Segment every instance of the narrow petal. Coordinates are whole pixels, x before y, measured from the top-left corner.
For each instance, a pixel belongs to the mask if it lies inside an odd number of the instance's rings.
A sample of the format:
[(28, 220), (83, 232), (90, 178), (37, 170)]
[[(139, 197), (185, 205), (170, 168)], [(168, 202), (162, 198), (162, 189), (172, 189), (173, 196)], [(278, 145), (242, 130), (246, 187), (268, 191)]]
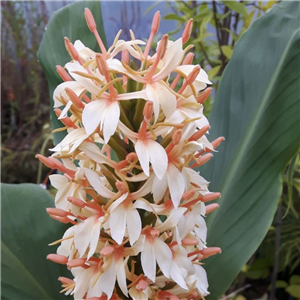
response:
[(146, 239), (145, 244), (144, 250), (141, 253), (141, 261), (143, 270), (145, 274), (151, 281), (155, 282), (156, 272), (156, 263), (155, 259), (154, 250), (151, 244)]
[(166, 173), (160, 181), (157, 177), (154, 178), (153, 185), (153, 194), (154, 202), (156, 203), (161, 200), (165, 193), (167, 189), (168, 185), (167, 178), (167, 176)]
[(141, 233), (141, 221), (140, 216), (137, 210), (132, 206), (132, 208), (128, 209), (127, 214), (127, 228), (129, 237), (130, 245), (132, 246), (138, 239)]
[(124, 235), (125, 235), (126, 225), (126, 219), (127, 211), (124, 211), (124, 207), (120, 204), (118, 207), (111, 212), (109, 219), (109, 224), (111, 231), (111, 235), (114, 240), (120, 245), (123, 241)]
[(103, 118), (103, 115), (106, 108), (106, 101), (104, 100), (94, 100), (86, 105), (83, 111), (82, 117), (82, 121), (86, 131), (88, 134), (92, 134), (100, 124)]
[(114, 102), (110, 102), (103, 113), (104, 124), (103, 127), (103, 134), (105, 143), (109, 143), (108, 142), (110, 138), (116, 131), (120, 116), (120, 110), (119, 105), (117, 101), (112, 101)]
[(168, 279), (170, 275), (171, 266), (172, 262), (172, 252), (165, 242), (164, 242), (159, 238), (155, 238), (154, 246), (156, 258), (158, 265), (163, 273)]
[(98, 94), (101, 88), (96, 85), (93, 81), (92, 79), (84, 77), (73, 72), (79, 72), (83, 73), (88, 74), (88, 71), (77, 62), (70, 62), (65, 65), (66, 68), (70, 74), (74, 79), (76, 81), (81, 85), (88, 91), (93, 94), (96, 95)]
[(167, 175), (167, 179), (171, 197), (173, 203), (175, 207), (175, 208), (179, 206), (181, 198), (185, 190), (184, 179), (179, 170), (171, 163), (169, 163), (168, 168)]
[(152, 140), (148, 140), (147, 143), (147, 147), (151, 164), (152, 164), (153, 170), (156, 176), (160, 179), (162, 179), (167, 169), (168, 165), (168, 157), (164, 148), (158, 143)]
[(104, 186), (99, 177), (97, 173), (89, 169), (85, 168), (84, 169), (85, 175), (92, 186), (97, 192), (99, 194), (104, 197), (109, 198), (113, 197), (114, 195), (114, 193)]
[(138, 140), (136, 144), (135, 145), (135, 150), (140, 162), (142, 168), (144, 172), (148, 177), (149, 175), (149, 156), (147, 146), (144, 142), (144, 140)]
[(126, 281), (125, 265), (127, 261), (125, 259), (124, 263), (122, 259), (120, 259), (116, 264), (117, 273), (116, 271), (117, 279), (118, 283), (121, 290), (125, 296), (128, 296), (128, 291)]

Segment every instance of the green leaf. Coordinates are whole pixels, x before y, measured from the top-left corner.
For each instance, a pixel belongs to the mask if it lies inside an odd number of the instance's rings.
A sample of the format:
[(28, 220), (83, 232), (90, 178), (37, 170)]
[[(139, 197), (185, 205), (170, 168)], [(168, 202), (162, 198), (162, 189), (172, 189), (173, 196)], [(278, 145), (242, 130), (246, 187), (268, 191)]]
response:
[(247, 17), (248, 15), (248, 13), (244, 4), (240, 3), (237, 1), (222, 1), (224, 5), (231, 9), (232, 10), (242, 15), (242, 16)]
[(201, 168), (201, 174), (211, 182), (210, 191), (219, 191), (223, 194), (219, 202), (220, 208), (207, 217), (208, 231), (208, 246), (218, 246), (222, 248), (222, 254), (211, 257), (205, 263), (211, 295), (208, 299), (218, 299), (226, 290), (237, 275), (242, 266), (246, 263), (262, 241), (273, 219), (282, 187), (282, 172), (289, 161), (299, 151), (300, 139), (299, 123), (300, 95), (299, 60), (300, 56), (299, 13), (300, 2), (282, 2), (280, 6), (276, 6), (267, 14), (256, 20), (237, 42), (233, 55), (224, 72), (215, 99), (215, 104), (210, 115), (210, 139), (212, 140), (221, 135), (226, 138), (211, 161)]
[(168, 20), (174, 20), (179, 21), (184, 23), (187, 21), (182, 17), (181, 17), (176, 14), (172, 13), (173, 14), (168, 14), (163, 17), (163, 19)]
[(214, 78), (218, 73), (221, 67), (221, 65), (217, 65), (219, 66), (216, 66), (208, 71), (207, 73), (210, 79), (211, 80), (215, 79)]
[(67, 299), (67, 297), (59, 293), (61, 286), (57, 279), (60, 275), (66, 275), (65, 267), (46, 260), (47, 254), (56, 252), (56, 247), (49, 247), (48, 244), (62, 237), (66, 227), (60, 223), (50, 218), (46, 211), (46, 207), (53, 207), (54, 203), (53, 199), (48, 192), (36, 185), (30, 184), (22, 184), (18, 185), (6, 184), (1, 184), (2, 211), (1, 250), (1, 265), (2, 271), (5, 275), (1, 277), (2, 299), (7, 300), (15, 299), (30, 300)]
[(298, 298), (300, 298), (300, 285), (291, 285), (289, 286), (284, 290), (293, 297)]
[(288, 285), (286, 281), (281, 280), (277, 280), (276, 283), (276, 289), (282, 288), (286, 288)]
[[(73, 44), (79, 38), (82, 42), (82, 43), (91, 49), (99, 52), (100, 51), (94, 35), (89, 30), (84, 17), (84, 10), (87, 6), (92, 12), (96, 22), (98, 31), (105, 45), (106, 45), (106, 41), (104, 33), (101, 11), (100, 2), (96, 1), (79, 1), (66, 6), (60, 10), (52, 14), (49, 23), (45, 32), (37, 55), (47, 79), (48, 83), (51, 102), (51, 107), (53, 107), (53, 92), (55, 89), (62, 81), (56, 70), (56, 65), (64, 66), (68, 62), (71, 60), (69, 55), (64, 46), (64, 37), (68, 37)], [(52, 128), (55, 129), (64, 126), (57, 118), (54, 112), (51, 112), (51, 118)], [(66, 131), (54, 133), (54, 144), (58, 143), (63, 139), (66, 134)]]
[(290, 279), (289, 281), (290, 285), (300, 284), (300, 276), (298, 275), (293, 275)]
[(248, 268), (245, 275), (249, 278), (251, 279), (255, 279), (266, 278), (269, 274), (269, 265), (266, 259), (256, 259), (252, 265)]
[(230, 46), (224, 45), (225, 46), (221, 46), (221, 48), (225, 56), (229, 59), (232, 57), (233, 51), (233, 50)]

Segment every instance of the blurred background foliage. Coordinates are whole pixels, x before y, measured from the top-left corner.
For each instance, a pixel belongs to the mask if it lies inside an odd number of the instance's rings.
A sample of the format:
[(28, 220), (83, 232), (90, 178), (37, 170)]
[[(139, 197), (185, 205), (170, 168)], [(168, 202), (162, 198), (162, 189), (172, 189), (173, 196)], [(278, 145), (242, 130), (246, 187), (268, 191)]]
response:
[[(2, 182), (13, 183), (29, 182), (40, 183), (47, 180), (49, 174), (47, 169), (42, 167), (34, 157), (37, 152), (48, 156), (47, 149), (53, 146), (50, 123), (50, 102), (47, 83), (36, 56), (46, 25), (49, 19), (49, 13), (44, 1), (2, 1), (1, 70), (2, 74), (1, 89), (1, 117), (2, 137), (1, 148), (2, 162), (1, 166)], [(282, 177), (283, 187), (275, 219), (265, 239), (259, 248), (242, 270), (240, 274), (222, 299), (233, 299), (237, 300), (250, 299), (300, 299), (300, 261), (300, 159), (297, 155), (287, 168)], [(173, 12), (162, 16), (166, 20), (177, 21), (177, 29), (170, 34), (174, 36), (183, 30), (184, 26), (189, 19), (193, 18), (194, 24), (189, 44), (194, 44), (195, 56), (194, 63), (199, 63), (208, 73), (214, 84), (213, 88), (217, 90), (219, 81), (227, 64), (240, 37), (254, 21), (274, 6), (279, 1), (214, 1), (210, 2), (200, 1), (168, 1), (164, 4)], [(209, 114), (213, 102), (214, 92), (205, 103), (205, 114)], [(66, 2), (61, 1), (60, 6), (65, 6)]]

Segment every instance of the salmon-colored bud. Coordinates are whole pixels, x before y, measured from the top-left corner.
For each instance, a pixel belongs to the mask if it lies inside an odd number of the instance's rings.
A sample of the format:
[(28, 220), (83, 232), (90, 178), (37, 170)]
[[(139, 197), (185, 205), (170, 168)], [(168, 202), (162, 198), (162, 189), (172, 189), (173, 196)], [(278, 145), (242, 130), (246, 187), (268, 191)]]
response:
[(193, 19), (190, 19), (186, 25), (186, 26), (182, 35), (182, 43), (185, 44), (189, 39), (191, 35), (193, 23)]
[(167, 48), (168, 40), (168, 36), (166, 33), (162, 38), (159, 44), (157, 51), (157, 60), (161, 60), (164, 56)]
[(106, 256), (110, 255), (114, 252), (115, 248), (112, 246), (107, 246), (103, 248), (100, 252), (100, 253), (102, 256)]
[(187, 76), (186, 81), (187, 84), (192, 84), (195, 80), (199, 73), (201, 69), (202, 68), (198, 65), (196, 65), (190, 74)]
[(86, 21), (90, 31), (93, 32), (96, 30), (96, 25), (95, 20), (92, 14), (92, 13), (89, 8), (85, 8), (85, 12), (84, 13)]
[(206, 88), (203, 92), (201, 92), (197, 98), (197, 102), (201, 104), (203, 104), (205, 101), (209, 96), (211, 94), (212, 88), (208, 87), (210, 88)]
[(145, 290), (148, 286), (149, 285), (147, 281), (145, 279), (141, 279), (141, 281), (140, 279), (137, 285), (136, 284), (136, 289), (141, 290), (139, 291)]
[(182, 63), (182, 65), (187, 65), (192, 63), (194, 56), (195, 55), (191, 52), (187, 54), (184, 59)]
[(179, 129), (175, 131), (172, 137), (172, 142), (174, 145), (178, 145), (181, 139), (182, 135), (182, 131), (183, 130)]
[(221, 142), (225, 140), (225, 138), (224, 137), (220, 137), (215, 140), (210, 143), (212, 144), (214, 149), (216, 149), (221, 143)]
[(195, 195), (195, 190), (193, 189), (191, 190), (190, 190), (184, 193), (182, 197), (184, 200), (187, 200), (191, 198)]
[(137, 160), (138, 158), (136, 153), (134, 152), (130, 153), (126, 156), (126, 158), (127, 162), (131, 163)]
[(153, 112), (153, 102), (147, 101), (144, 107), (143, 112), (144, 117), (148, 120), (150, 120), (152, 116)]
[(207, 125), (203, 127), (191, 136), (188, 140), (189, 141), (195, 141), (199, 139), (210, 129), (210, 125)]
[(74, 267), (79, 267), (84, 265), (86, 261), (86, 258), (77, 258), (79, 259), (74, 259), (70, 261), (67, 263), (67, 267), (70, 269)]
[(74, 221), (73, 221), (66, 217), (62, 217), (53, 215), (50, 215), (51, 218), (64, 224), (66, 224), (71, 223), (75, 225), (76, 224), (78, 224)]
[(128, 50), (124, 49), (126, 50), (122, 50), (121, 59), (121, 61), (127, 65), (129, 65), (129, 54)]
[(87, 204), (83, 201), (77, 198), (69, 196), (67, 199), (69, 202), (76, 206), (80, 208), (84, 208), (86, 205)]
[(39, 159), (43, 164), (52, 169), (56, 169), (56, 166), (54, 162), (50, 159), (40, 154), (37, 154), (35, 157)]
[(57, 254), (49, 254), (48, 256), (47, 254), (47, 259), (52, 261), (56, 263), (63, 264), (67, 264), (68, 260), (69, 259), (65, 256)]
[(72, 59), (76, 60), (77, 62), (79, 59), (79, 55), (77, 51), (74, 46), (67, 37), (64, 38), (65, 42), (65, 46), (68, 52)]
[(158, 10), (154, 15), (152, 22), (151, 28), (151, 32), (154, 34), (156, 34), (159, 28), (160, 24), (160, 20), (161, 18), (160, 13)]
[(106, 73), (106, 67), (104, 61), (103, 63), (103, 59), (101, 55), (102, 54), (96, 54), (96, 62), (99, 70), (102, 75), (105, 75)]
[(185, 239), (184, 239), (180, 242), (182, 242), (182, 245), (187, 246), (191, 246), (196, 245), (200, 242), (196, 239), (194, 238), (187, 238)]
[(116, 185), (117, 189), (123, 194), (127, 193), (128, 191), (126, 186), (123, 182), (119, 181), (117, 181), (115, 185)]
[(57, 72), (62, 79), (62, 80), (67, 81), (72, 81), (72, 79), (70, 75), (68, 74), (64, 68), (58, 65), (56, 67)]
[(206, 214), (208, 214), (218, 208), (219, 208), (219, 204), (215, 203), (213, 203), (206, 206)]
[(206, 163), (213, 157), (213, 154), (209, 153), (206, 154), (198, 158), (196, 164), (194, 165), (199, 166), (204, 165)]
[(61, 217), (65, 217), (69, 215), (70, 215), (70, 213), (65, 211), (61, 209), (55, 208), (46, 208), (47, 213), (50, 215), (58, 216)]
[[(71, 119), (72, 118), (66, 117), (62, 119), (59, 120), (65, 125), (65, 126), (74, 128), (74, 129), (78, 128)], [(54, 111), (57, 117), (60, 117), (62, 110), (61, 110), (57, 108), (55, 108)]]
[(68, 284), (73, 284), (74, 282), (74, 281), (68, 278), (64, 277), (59, 277), (58, 280), (63, 284), (70, 285)]
[(218, 253), (222, 253), (222, 252), (221, 248), (217, 247), (208, 247), (210, 248), (206, 248), (200, 251), (200, 253), (202, 256), (201, 260), (202, 259), (205, 259), (209, 257)]
[(218, 193), (212, 193), (202, 196), (201, 199), (202, 202), (206, 202), (214, 200), (221, 197), (221, 193), (217, 192)]
[(80, 99), (75, 93), (74, 91), (67, 87), (65, 90), (66, 92), (73, 104), (79, 108), (83, 109), (85, 107), (81, 100)]

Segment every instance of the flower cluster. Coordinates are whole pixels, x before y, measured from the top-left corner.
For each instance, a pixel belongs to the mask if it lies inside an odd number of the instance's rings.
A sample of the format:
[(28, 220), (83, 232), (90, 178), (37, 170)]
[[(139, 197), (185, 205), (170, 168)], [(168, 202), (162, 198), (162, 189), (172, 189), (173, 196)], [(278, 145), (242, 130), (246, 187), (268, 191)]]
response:
[(131, 31), (132, 41), (120, 40), (121, 30), (117, 35), (112, 46), (108, 50), (104, 47), (91, 12), (86, 8), (85, 17), (89, 28), (98, 41), (102, 53), (96, 53), (77, 40), (73, 45), (66, 37), (65, 44), (72, 60), (63, 67), (58, 66), (57, 71), (64, 81), (53, 91), (55, 113), (65, 126), (58, 130), (67, 130), (67, 136), (52, 149), (54, 153), (51, 157), (37, 156), (45, 165), (62, 173), (49, 176), (51, 184), (58, 190), (55, 199), (56, 208), (47, 208), (49, 216), (61, 222), (70, 224), (62, 239), (51, 244), (60, 244), (56, 254), (49, 254), (48, 259), (67, 266), (74, 278), (60, 277), (64, 293), (73, 295), (75, 299), (105, 300), (110, 299), (203, 299), (208, 293), (208, 284), (202, 260), (221, 251), (219, 247), (206, 247), (206, 232), (205, 215), (217, 208), (217, 204), (204, 205), (208, 202), (220, 197), (220, 193), (211, 193), (208, 189), (208, 182), (191, 168), (201, 166), (213, 157), (211, 153), (224, 138), (209, 142), (206, 135), (210, 125), (203, 113), (203, 103), (210, 93), (208, 75), (197, 65), (192, 65), (193, 54), (188, 52), (191, 46), (182, 49), (190, 35), (192, 20), (188, 22), (181, 38), (172, 42), (165, 34), (158, 43), (154, 54), (150, 55), (150, 47), (160, 24), (159, 11), (154, 16), (148, 43), (135, 38)]

